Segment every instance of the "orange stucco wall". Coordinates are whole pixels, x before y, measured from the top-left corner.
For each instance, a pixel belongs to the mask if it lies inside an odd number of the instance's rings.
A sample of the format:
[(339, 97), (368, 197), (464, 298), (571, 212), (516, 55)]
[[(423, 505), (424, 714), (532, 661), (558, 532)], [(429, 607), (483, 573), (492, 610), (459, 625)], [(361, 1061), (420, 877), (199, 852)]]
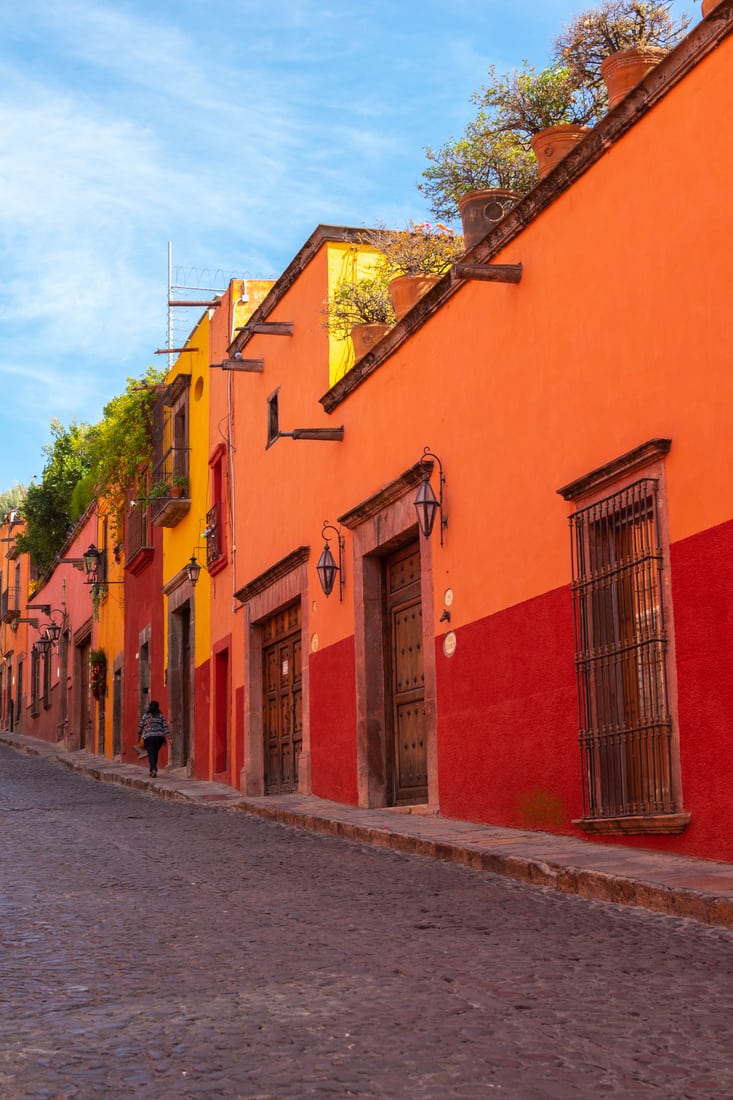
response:
[[(264, 373), (235, 379), (235, 453), (248, 474), (237, 495), (235, 591), (301, 546), (308, 546), (307, 640), (312, 653), (311, 726), (314, 791), (352, 790), (355, 699), (340, 695), (339, 725), (327, 689), (329, 669), (341, 670), (355, 624), (352, 535), (347, 530), (345, 601), (323, 598), (315, 577), (321, 525), (352, 509), (417, 462), (426, 445), (441, 457), (446, 477), (445, 502), (449, 523), (442, 548), (435, 534), (428, 545), (434, 593), (432, 629), (436, 639), (439, 794), (443, 810), (479, 819), (569, 831), (580, 802), (569, 585), (568, 507), (556, 489), (656, 436), (673, 439), (665, 464), (670, 541), (688, 581), (673, 584), (674, 599), (688, 612), (696, 561), (678, 550), (681, 543), (725, 523), (731, 518), (729, 413), (733, 389), (726, 353), (733, 336), (733, 317), (728, 307), (728, 243), (733, 237), (733, 213), (724, 198), (733, 155), (720, 136), (726, 130), (727, 106), (719, 90), (730, 86), (733, 50), (730, 38), (517, 236), (495, 261), (524, 264), (521, 284), (466, 283), (327, 417), (318, 401), (328, 386), (328, 347), (319, 319), (329, 270), (328, 245), (322, 247), (267, 318), (295, 323), (292, 338), (254, 337), (246, 354), (265, 359)], [(716, 855), (711, 809), (699, 793), (704, 783), (692, 746), (700, 732), (687, 723), (680, 731), (682, 758), (698, 802), (692, 809), (696, 824), (684, 838), (658, 842)], [(277, 392), (281, 429), (344, 425), (343, 443), (279, 440), (266, 449), (267, 398)], [(680, 715), (690, 715), (689, 703), (702, 684), (683, 639)], [(450, 611), (458, 648), (452, 658), (442, 656), (444, 592), (454, 593)], [(699, 171), (679, 168), (680, 148)], [(535, 668), (529, 694), (526, 663)], [(532, 622), (543, 624), (541, 644)]]
[[(729, 307), (729, 242), (733, 237), (733, 210), (725, 198), (733, 152), (720, 138), (726, 127), (727, 106), (718, 89), (730, 83), (733, 47), (729, 39), (509, 246), (496, 262), (522, 262), (525, 271), (519, 287), (470, 282), (332, 415), (347, 424), (336, 493), (351, 503), (416, 460), (425, 442), (443, 459), (450, 527), (444, 550), (436, 556), (436, 602), (448, 583), (455, 587), (454, 622), (467, 622), (568, 582), (567, 508), (554, 489), (654, 436), (672, 437), (673, 446), (667, 462), (672, 542), (729, 517), (730, 411), (733, 383), (726, 350), (733, 339), (733, 313)], [(680, 148), (690, 164), (705, 167), (680, 176)]]

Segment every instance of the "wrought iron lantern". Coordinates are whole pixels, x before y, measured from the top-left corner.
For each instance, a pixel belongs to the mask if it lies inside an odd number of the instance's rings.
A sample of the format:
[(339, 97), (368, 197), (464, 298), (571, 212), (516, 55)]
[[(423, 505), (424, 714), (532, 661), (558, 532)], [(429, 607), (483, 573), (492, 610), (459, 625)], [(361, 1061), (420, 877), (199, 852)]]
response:
[(196, 559), (195, 553), (193, 553), (185, 568), (189, 580), (192, 586), (195, 587), (198, 581), (202, 566)]
[(414, 503), (421, 532), (425, 538), (430, 538), (434, 525), (436, 517), (439, 513), (440, 519), (439, 529), (440, 533), (440, 544), (443, 545), (443, 530), (449, 524), (443, 508), (443, 486), (445, 482), (441, 460), (426, 445), (420, 462), (424, 464), (427, 459), (432, 459), (437, 463), (439, 471), (439, 494), (437, 498), (430, 482), (430, 471), (425, 469)]
[[(338, 529), (324, 520), (321, 536), (324, 540), (324, 546), (317, 564), (316, 569), (323, 592), (328, 597), (333, 589), (337, 572), (339, 575), (339, 588), (340, 602), (343, 601), (344, 578), (343, 563), (343, 553), (344, 541)], [(338, 553), (338, 565), (330, 549), (330, 541), (326, 534), (330, 529), (336, 537), (336, 542)]]
[(101, 551), (92, 543), (82, 557), (83, 564), (86, 578), (85, 583), (89, 585), (93, 585), (99, 583), (100, 579), (100, 564), (103, 560), (103, 551)]

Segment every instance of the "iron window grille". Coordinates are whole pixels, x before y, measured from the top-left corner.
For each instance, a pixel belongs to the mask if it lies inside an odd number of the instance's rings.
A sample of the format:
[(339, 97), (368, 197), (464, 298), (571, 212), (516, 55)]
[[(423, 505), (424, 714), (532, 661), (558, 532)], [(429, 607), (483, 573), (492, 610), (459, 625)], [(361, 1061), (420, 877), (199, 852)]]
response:
[(0, 600), (0, 616), (5, 621), (20, 613), (20, 585), (16, 584), (10, 584), (2, 593)]
[(644, 478), (570, 516), (573, 568), (573, 593), (579, 710), (579, 738), (582, 764), (584, 811), (588, 819), (673, 813), (679, 809), (672, 788), (672, 731), (666, 662), (667, 642), (662, 580), (664, 564), (660, 538), (656, 479)]
[(220, 535), (219, 515), (221, 510), (221, 506), (217, 501), (209, 510), (206, 515), (206, 554), (207, 566), (210, 566), (222, 556), (223, 550)]

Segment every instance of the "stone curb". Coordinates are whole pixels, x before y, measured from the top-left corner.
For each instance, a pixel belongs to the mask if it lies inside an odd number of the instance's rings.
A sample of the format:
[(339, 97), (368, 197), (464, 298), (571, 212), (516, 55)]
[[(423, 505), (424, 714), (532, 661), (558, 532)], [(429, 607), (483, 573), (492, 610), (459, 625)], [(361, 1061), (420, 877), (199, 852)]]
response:
[(438, 841), (368, 825), (337, 821), (325, 816), (261, 806), (243, 799), (237, 809), (287, 825), (370, 845), (390, 848), (404, 853), (420, 855), (492, 873), (527, 885), (539, 886), (588, 899), (644, 908), (659, 913), (710, 925), (733, 928), (733, 899), (686, 888), (647, 882), (612, 873), (573, 867), (557, 863), (509, 854), (494, 847), (469, 846), (444, 840)]
[(0, 733), (0, 743), (29, 756), (43, 756), (92, 779), (136, 789), (163, 799), (244, 812), (285, 825), (376, 847), (387, 847), (406, 854), (415, 854), (488, 872), (518, 882), (588, 899), (644, 908), (665, 915), (692, 920), (703, 924), (733, 929), (733, 897), (670, 884), (663, 884), (612, 872), (590, 869), (502, 850), (500, 844), (486, 845), (419, 836), (396, 829), (397, 821), (389, 828), (367, 823), (340, 820), (326, 814), (264, 805), (216, 784), (164, 775), (153, 781), (134, 764), (99, 763), (80, 759), (78, 754), (66, 752), (49, 743)]

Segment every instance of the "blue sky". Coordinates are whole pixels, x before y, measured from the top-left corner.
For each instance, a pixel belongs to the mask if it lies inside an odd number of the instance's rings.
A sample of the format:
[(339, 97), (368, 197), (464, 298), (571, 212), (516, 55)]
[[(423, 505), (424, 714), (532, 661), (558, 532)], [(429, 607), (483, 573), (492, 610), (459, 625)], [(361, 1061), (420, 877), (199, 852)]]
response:
[[(173, 282), (223, 287), (230, 277), (276, 278), (319, 223), (361, 226), (380, 221), (392, 226), (431, 219), (417, 185), (426, 162), (423, 149), (459, 135), (472, 114), (470, 95), (484, 83), (490, 63), (507, 70), (526, 58), (541, 66), (561, 25), (588, 6), (588, 0), (373, 0), (257, 0), (117, 0), (113, 4), (96, 0), (7, 0), (0, 54), (0, 416), (0, 490), (41, 475), (51, 419), (96, 422), (106, 402), (162, 357), (153, 355), (167, 340), (168, 241), (172, 242)], [(176, 311), (176, 343), (185, 338), (197, 317), (192, 309)], [(676, 0), (674, 12), (700, 18), (699, 0)]]

